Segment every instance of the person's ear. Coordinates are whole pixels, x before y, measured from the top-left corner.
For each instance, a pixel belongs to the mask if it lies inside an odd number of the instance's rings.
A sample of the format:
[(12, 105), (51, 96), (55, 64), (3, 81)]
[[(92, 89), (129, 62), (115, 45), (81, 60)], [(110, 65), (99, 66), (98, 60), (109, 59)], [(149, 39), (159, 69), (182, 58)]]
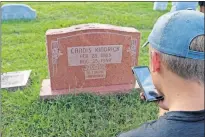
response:
[(152, 71), (155, 72), (159, 72), (160, 70), (160, 64), (161, 60), (160, 62), (160, 57), (159, 53), (155, 52), (152, 52), (151, 57), (152, 55), (151, 59), (152, 65)]

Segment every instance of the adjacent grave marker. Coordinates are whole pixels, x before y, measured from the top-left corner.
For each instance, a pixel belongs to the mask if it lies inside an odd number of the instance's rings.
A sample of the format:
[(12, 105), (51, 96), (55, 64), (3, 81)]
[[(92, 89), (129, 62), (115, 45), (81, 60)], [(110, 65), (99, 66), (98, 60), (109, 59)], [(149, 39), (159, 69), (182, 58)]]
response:
[(28, 83), (29, 75), (30, 77), (31, 70), (26, 70), (24, 71), (11, 72), (3, 73), (1, 76), (1, 88), (4, 89), (12, 89), (21, 88), (25, 87)]
[(140, 39), (140, 32), (134, 28), (122, 27), (104, 24), (82, 24), (67, 28), (50, 30), (46, 31), (47, 51), (49, 68), (50, 78), (43, 81), (40, 96), (44, 98), (52, 97), (56, 95), (60, 95), (64, 94), (73, 93), (88, 92), (104, 94), (109, 93), (125, 92), (129, 92), (135, 85), (135, 80), (130, 67), (138, 65), (138, 59)]
[(29, 6), (24, 4), (6, 4), (1, 7), (2, 16), (2, 20), (9, 20), (24, 19), (29, 19), (31, 20), (36, 18), (36, 11)]

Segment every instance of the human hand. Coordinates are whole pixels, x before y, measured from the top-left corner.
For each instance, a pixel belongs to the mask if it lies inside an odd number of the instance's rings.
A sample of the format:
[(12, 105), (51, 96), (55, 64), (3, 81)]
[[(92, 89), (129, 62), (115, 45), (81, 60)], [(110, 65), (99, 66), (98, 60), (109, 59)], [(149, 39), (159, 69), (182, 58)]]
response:
[[(153, 102), (156, 102), (160, 108), (162, 108), (164, 110), (169, 110), (168, 105), (168, 104), (165, 98), (163, 98), (163, 99), (155, 101)], [(140, 92), (140, 99), (142, 100), (146, 100), (144, 93), (145, 92)]]
[(146, 100), (144, 93), (145, 92), (140, 92), (140, 99), (142, 100)]

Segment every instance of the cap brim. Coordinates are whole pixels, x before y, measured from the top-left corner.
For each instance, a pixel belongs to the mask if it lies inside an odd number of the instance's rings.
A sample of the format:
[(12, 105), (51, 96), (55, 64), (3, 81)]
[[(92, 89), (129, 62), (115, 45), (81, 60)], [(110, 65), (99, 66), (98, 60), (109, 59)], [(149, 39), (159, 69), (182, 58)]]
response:
[(142, 47), (146, 47), (149, 43), (147, 40), (143, 45)]

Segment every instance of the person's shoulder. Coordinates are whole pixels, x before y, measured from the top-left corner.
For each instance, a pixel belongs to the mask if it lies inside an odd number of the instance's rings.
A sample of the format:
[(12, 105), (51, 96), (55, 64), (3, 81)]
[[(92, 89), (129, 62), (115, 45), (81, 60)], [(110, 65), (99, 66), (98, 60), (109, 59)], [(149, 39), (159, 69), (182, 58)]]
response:
[(138, 128), (121, 134), (118, 136), (116, 137), (176, 137), (180, 136), (187, 137), (192, 137), (196, 135), (198, 137), (204, 137), (204, 110), (200, 111), (192, 112), (181, 112), (183, 111), (175, 112), (169, 112), (160, 117), (159, 119), (154, 121), (148, 122), (142, 125)]
[(158, 119), (158, 120), (147, 122), (140, 126), (139, 128), (131, 130), (130, 131), (119, 134), (120, 135), (116, 137), (146, 137), (144, 136), (149, 137), (159, 137), (160, 133), (159, 127), (160, 128), (162, 128), (162, 124), (160, 124), (164, 122), (161, 122), (164, 120), (162, 119)]

